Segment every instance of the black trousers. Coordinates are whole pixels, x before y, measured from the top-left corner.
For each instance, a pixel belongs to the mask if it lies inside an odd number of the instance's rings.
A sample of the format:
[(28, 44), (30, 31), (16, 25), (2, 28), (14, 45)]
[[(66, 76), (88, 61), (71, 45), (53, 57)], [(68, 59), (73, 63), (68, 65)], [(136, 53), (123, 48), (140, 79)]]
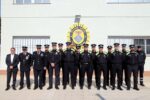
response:
[(46, 70), (50, 71), (49, 70), (49, 66), (46, 66), (47, 69), (45, 70), (43, 70), (43, 79), (42, 84), (45, 85), (46, 81)]
[(109, 63), (107, 65), (107, 85), (110, 85), (108, 84), (112, 85), (112, 65), (113, 64)]
[(66, 86), (68, 82), (70, 74), (71, 76), (71, 86), (75, 86), (75, 76), (74, 67), (74, 63), (64, 63), (64, 67), (63, 70), (64, 68), (63, 75), (63, 85)]
[(97, 65), (97, 70), (96, 74), (97, 72), (96, 77), (96, 83), (97, 81), (96, 85), (97, 87), (101, 87), (101, 74), (103, 71), (103, 86), (106, 86), (107, 82), (107, 64), (100, 64), (102, 65)]
[(117, 80), (118, 80), (117, 84), (119, 84), (116, 86), (120, 87), (121, 86), (121, 82), (122, 72), (122, 64), (112, 64), (112, 86), (115, 87), (115, 82), (116, 76), (117, 74)]
[(20, 71), (20, 86), (22, 86), (23, 88), (24, 82), (24, 74), (26, 77), (26, 81), (27, 87), (30, 87), (30, 70), (28, 71)]
[(143, 78), (144, 70), (144, 64), (139, 64), (138, 69), (139, 76), (140, 80), (140, 84), (143, 84), (143, 80), (144, 76)]
[(7, 87), (11, 87), (10, 86), (11, 77), (13, 76), (13, 82), (12, 86), (15, 87), (16, 83), (17, 74), (18, 70), (17, 68), (13, 69), (7, 69)]
[(127, 66), (128, 76), (127, 87), (130, 88), (131, 86), (131, 73), (133, 73), (134, 82), (134, 86), (136, 89), (137, 85), (138, 81), (137, 83), (138, 79), (138, 65), (129, 65)]
[(83, 87), (84, 86), (85, 74), (86, 73), (87, 74), (87, 78), (88, 86), (91, 86), (92, 84), (92, 70), (91, 65), (87, 64), (81, 64), (80, 71), (80, 81), (79, 79), (80, 83), (80, 86)]
[(123, 78), (125, 82), (127, 85), (127, 79), (128, 81), (127, 77), (128, 78), (127, 65), (128, 64), (123, 64), (122, 67), (122, 71), (121, 84), (123, 83)]
[(77, 82), (77, 79), (78, 73), (80, 78), (80, 74), (79, 67), (80, 69), (80, 64), (75, 64), (74, 68), (75, 78), (75, 86)]
[(43, 76), (43, 69), (40, 70), (34, 69), (34, 81), (35, 87), (39, 87), (37, 86), (42, 87), (43, 84), (42, 83), (43, 78), (42, 80)]
[(55, 70), (55, 86), (58, 86), (59, 84), (60, 78), (59, 80), (60, 73), (60, 69), (58, 64), (54, 67), (50, 66), (49, 69), (49, 86), (52, 87), (53, 87), (53, 73)]

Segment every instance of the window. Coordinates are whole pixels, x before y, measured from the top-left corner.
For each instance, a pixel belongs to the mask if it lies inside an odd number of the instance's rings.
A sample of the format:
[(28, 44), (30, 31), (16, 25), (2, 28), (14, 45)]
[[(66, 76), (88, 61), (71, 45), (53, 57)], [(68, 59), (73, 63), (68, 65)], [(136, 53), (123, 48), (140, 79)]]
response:
[(48, 36), (14, 36), (13, 39), (13, 47), (17, 48), (16, 49), (16, 53), (19, 54), (21, 51), (22, 53), (22, 46), (27, 46), (28, 48), (28, 52), (32, 53), (32, 52), (36, 50), (36, 46), (37, 44), (41, 44), (42, 45), (42, 49), (43, 48), (45, 44), (50, 44), (50, 37)]
[(107, 3), (114, 4), (112, 3), (116, 4), (120, 4), (123, 3), (121, 4), (128, 3), (126, 4), (130, 3), (128, 4), (141, 3), (150, 3), (150, 0), (107, 0)]
[(132, 36), (128, 37), (130, 36), (108, 36), (108, 45), (112, 45), (116, 42), (120, 43), (121, 44), (125, 44), (123, 43), (127, 44), (127, 46), (128, 48), (130, 44), (134, 44), (136, 46), (141, 45), (139, 46), (143, 46), (142, 47), (145, 52), (145, 53), (150, 55), (150, 37), (149, 36), (145, 37), (146, 36), (143, 37), (139, 36), (141, 37)]
[(49, 4), (50, 2), (50, 0), (14, 0), (14, 3), (17, 4)]

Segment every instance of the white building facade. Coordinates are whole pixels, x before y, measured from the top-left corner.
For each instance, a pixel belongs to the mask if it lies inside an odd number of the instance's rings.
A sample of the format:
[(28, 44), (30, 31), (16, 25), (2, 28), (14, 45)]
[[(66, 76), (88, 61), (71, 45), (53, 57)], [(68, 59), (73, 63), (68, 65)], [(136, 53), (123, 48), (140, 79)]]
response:
[(49, 44), (54, 41), (55, 42), (60, 42), (65, 44), (67, 40), (67, 32), (69, 31), (69, 27), (74, 23), (76, 15), (81, 15), (80, 22), (87, 26), (90, 33), (90, 44), (94, 43), (99, 44), (104, 44), (106, 51), (107, 45), (113, 45), (114, 42), (119, 42), (120, 44), (125, 43), (129, 46), (130, 44), (141, 45), (144, 49), (147, 55), (145, 67), (145, 71), (150, 71), (150, 0), (1, 0), (2, 10), (1, 14), (2, 22), (1, 47), (1, 64), (0, 69), (6, 69), (5, 60), (6, 55), (10, 52), (10, 47), (15, 47), (18, 53), (20, 52), (23, 45), (28, 45), (30, 53), (35, 50), (35, 44)]

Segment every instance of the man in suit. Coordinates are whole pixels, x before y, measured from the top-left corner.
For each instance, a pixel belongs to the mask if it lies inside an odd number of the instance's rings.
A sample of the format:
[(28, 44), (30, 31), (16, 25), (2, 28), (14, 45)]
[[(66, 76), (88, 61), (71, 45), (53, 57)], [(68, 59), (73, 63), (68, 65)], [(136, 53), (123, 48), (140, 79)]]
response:
[(23, 52), (19, 54), (20, 68), (20, 86), (19, 90), (23, 89), (24, 81), (24, 75), (25, 73), (26, 77), (27, 88), (30, 89), (30, 68), (32, 65), (32, 55), (31, 54), (27, 52), (27, 47), (25, 46), (23, 46), (22, 49)]
[(35, 83), (34, 90), (36, 90), (39, 86), (40, 90), (42, 90), (43, 86), (42, 81), (43, 76), (42, 78), (43, 74), (43, 70), (46, 70), (45, 62), (44, 57), (45, 59), (44, 54), (45, 53), (41, 51), (41, 45), (36, 45), (37, 49), (37, 51), (34, 51), (33, 54), (33, 61), (34, 65), (33, 63), (34, 75), (34, 85)]
[(12, 75), (13, 77), (13, 82), (12, 86), (13, 90), (16, 90), (15, 84), (16, 86), (16, 80), (18, 69), (19, 58), (17, 54), (15, 54), (15, 48), (12, 47), (10, 50), (11, 53), (6, 56), (7, 71), (7, 88), (5, 89), (6, 91), (10, 89), (10, 83)]

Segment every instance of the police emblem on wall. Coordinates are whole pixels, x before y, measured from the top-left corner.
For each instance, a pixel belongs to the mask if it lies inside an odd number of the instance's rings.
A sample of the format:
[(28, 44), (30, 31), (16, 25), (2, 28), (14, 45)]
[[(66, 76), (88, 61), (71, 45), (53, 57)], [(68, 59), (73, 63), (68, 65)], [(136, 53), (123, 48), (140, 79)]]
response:
[(67, 35), (67, 41), (72, 43), (72, 46), (75, 47), (77, 45), (81, 45), (82, 47), (82, 44), (87, 43), (88, 44), (89, 43), (90, 35), (90, 34), (87, 27), (83, 24), (79, 23), (74, 23), (70, 28), (70, 30)]

